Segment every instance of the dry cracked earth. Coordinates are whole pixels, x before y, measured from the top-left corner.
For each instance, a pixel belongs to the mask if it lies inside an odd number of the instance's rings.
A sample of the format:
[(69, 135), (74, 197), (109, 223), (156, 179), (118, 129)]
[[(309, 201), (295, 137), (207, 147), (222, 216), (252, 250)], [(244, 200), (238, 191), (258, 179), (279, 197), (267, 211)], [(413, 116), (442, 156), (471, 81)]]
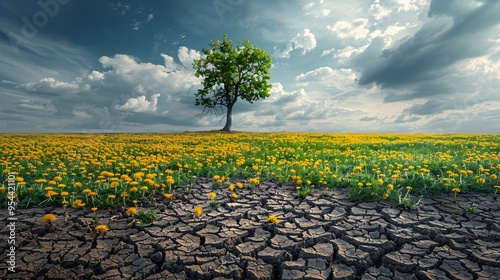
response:
[[(386, 201), (376, 202), (350, 202), (345, 189), (332, 191), (328, 197), (318, 190), (303, 200), (297, 199), (295, 190), (290, 186), (277, 187), (274, 182), (264, 182), (258, 187), (239, 190), (240, 200), (231, 200), (227, 189), (216, 190), (219, 205), (210, 207), (206, 194), (212, 190), (211, 180), (199, 179), (189, 194), (178, 188), (175, 199), (170, 202), (161, 199), (156, 202), (142, 204), (138, 210), (153, 210), (157, 213), (153, 223), (141, 226), (132, 224), (123, 209), (113, 210), (98, 210), (96, 215), (100, 223), (109, 224), (110, 230), (103, 236), (89, 229), (95, 227), (94, 214), (89, 211), (69, 209), (69, 217), (65, 223), (62, 208), (36, 208), (16, 210), (16, 273), (7, 271), (7, 245), (1, 247), (0, 278), (5, 279), (406, 279), (500, 279), (500, 202), (490, 194), (459, 194), (457, 203), (453, 203), (452, 195), (423, 199), (417, 210), (407, 211)], [(55, 230), (50, 230), (48, 224), (42, 224), (40, 216), (49, 212), (57, 214), (58, 218), (54, 223)], [(465, 215), (460, 207), (473, 203), (478, 206), (477, 211)], [(194, 219), (192, 212), (195, 205), (202, 205), (204, 210), (201, 219)], [(0, 244), (7, 244), (9, 230), (5, 227), (1, 230)], [(276, 215), (281, 221), (277, 226), (266, 221), (269, 215)], [(7, 225), (6, 210), (2, 208), (2, 219)]]

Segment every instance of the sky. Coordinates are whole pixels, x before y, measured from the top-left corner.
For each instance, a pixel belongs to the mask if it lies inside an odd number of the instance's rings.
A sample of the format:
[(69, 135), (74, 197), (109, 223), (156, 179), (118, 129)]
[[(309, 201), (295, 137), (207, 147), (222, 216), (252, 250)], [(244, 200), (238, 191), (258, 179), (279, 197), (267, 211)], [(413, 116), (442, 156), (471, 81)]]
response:
[(234, 106), (232, 129), (240, 131), (293, 132), (496, 133), (500, 130), (500, 1), (448, 0), (354, 0), (350, 1), (326, 0), (194, 0), (184, 1), (162, 0), (141, 1), (103, 0), (0, 0), (0, 133), (21, 132), (65, 132), (88, 133), (137, 132), (174, 132), (222, 129), (225, 120), (213, 115), (197, 117), (203, 108), (195, 105), (194, 95), (201, 86), (201, 78), (195, 77), (192, 63), (212, 41), (220, 40), (225, 33), (238, 46), (243, 37), (272, 56), (270, 97), (250, 104), (240, 99)]

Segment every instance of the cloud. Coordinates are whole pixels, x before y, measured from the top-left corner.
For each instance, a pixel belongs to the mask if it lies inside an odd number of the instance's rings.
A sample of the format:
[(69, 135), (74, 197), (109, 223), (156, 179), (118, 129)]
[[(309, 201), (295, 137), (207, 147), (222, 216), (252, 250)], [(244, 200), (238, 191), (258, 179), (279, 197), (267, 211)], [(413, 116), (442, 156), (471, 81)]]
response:
[[(75, 81), (71, 82), (67, 82), (59, 81), (51, 77), (41, 79), (37, 82), (31, 82), (22, 84), (18, 87), (27, 91), (32, 92), (46, 94), (51, 94), (55, 95), (76, 93), (77, 92), (86, 91), (90, 90), (90, 85), (86, 84), (81, 84)], [(92, 75), (88, 75), (92, 77)]]
[(148, 14), (146, 18), (145, 19), (141, 21), (134, 19), (134, 22), (131, 24), (130, 25), (131, 29), (135, 31), (139, 31), (143, 24), (151, 22), (153, 20), (154, 16), (153, 14)]
[(91, 56), (87, 51), (80, 47), (74, 46), (62, 38), (50, 36), (41, 36), (40, 31), (33, 33), (31, 38), (27, 38), (23, 32), (22, 25), (15, 21), (0, 17), (0, 34), (5, 35), (5, 40), (0, 37), (0, 66), (0, 75), (1, 79), (19, 84), (37, 81), (44, 78), (51, 77), (64, 80), (73, 79), (75, 76), (85, 72), (90, 66), (89, 60)]
[(369, 9), (369, 13), (374, 19), (379, 21), (385, 18), (391, 14), (391, 10), (384, 7), (379, 3), (375, 3), (371, 5)]
[[(78, 77), (73, 77), (71, 81), (64, 81), (51, 77), (43, 78), (35, 82), (23, 83), (13, 88), (43, 99), (36, 102), (26, 102), (26, 99), (18, 101), (16, 108), (21, 112), (29, 109), (31, 115), (35, 111), (43, 112), (54, 118), (67, 120), (59, 123), (61, 132), (67, 127), (76, 130), (117, 131), (132, 124), (136, 125), (140, 124), (159, 125), (163, 122), (167, 126), (197, 125), (194, 115), (199, 111), (195, 108), (193, 94), (200, 83), (200, 79), (195, 77), (191, 66), (192, 61), (200, 56), (199, 52), (185, 47), (180, 47), (176, 59), (162, 53), (165, 64), (157, 64), (149, 62), (142, 62), (138, 59), (129, 55), (121, 54), (110, 56), (102, 56), (99, 60), (103, 70), (92, 70), (88, 73)], [(50, 124), (42, 124), (46, 130), (50, 130)]]
[(323, 90), (329, 91), (332, 96), (341, 94), (351, 89), (355, 84), (356, 76), (355, 72), (351, 69), (333, 69), (329, 67), (321, 67), (314, 70), (304, 73), (302, 73), (295, 77), (295, 82), (296, 80), (298, 86), (305, 87), (309, 86), (308, 89)]
[(275, 50), (272, 56), (274, 57), (281, 58), (289, 58), (290, 56), (290, 52), (294, 49), (292, 44), (290, 41), (283, 50), (278, 50), (280, 49), (275, 48)]
[(397, 11), (400, 12), (402, 11), (406, 12), (411, 11), (417, 11), (423, 7), (426, 3), (428, 1), (422, 0), (396, 0), (398, 6)]
[(317, 44), (315, 36), (310, 30), (306, 28), (303, 32), (299, 32), (295, 37), (290, 40), (285, 49), (282, 50), (276, 49), (273, 55), (274, 57), (285, 58), (289, 58), (291, 51), (298, 49), (302, 49), (302, 54), (304, 55), (315, 48)]
[(194, 50), (191, 50), (185, 47), (180, 47), (178, 51), (178, 57), (181, 63), (180, 65), (176, 64), (174, 60), (167, 55), (162, 55), (165, 61), (164, 65), (155, 64), (148, 62), (140, 62), (135, 58), (131, 56), (122, 54), (117, 54), (112, 57), (104, 56), (98, 60), (105, 69), (110, 69), (103, 73), (107, 81), (115, 85), (121, 82), (130, 85), (135, 86), (142, 84), (146, 86), (150, 89), (160, 89), (163, 91), (177, 92), (181, 90), (185, 90), (200, 83), (200, 80), (194, 76), (191, 66), (193, 59), (200, 57), (200, 53)]
[(314, 2), (311, 2), (303, 6), (303, 10), (307, 11), (306, 12), (306, 15), (311, 15), (316, 18), (322, 18), (326, 17), (330, 14), (331, 10), (327, 8), (318, 8), (314, 7), (316, 6)]
[(136, 98), (129, 98), (125, 104), (116, 107), (117, 109), (121, 109), (130, 110), (134, 112), (156, 112), (157, 108), (158, 101), (158, 97), (160, 97), (160, 94), (156, 93), (151, 96), (151, 101), (147, 101), (146, 96), (140, 96)]
[[(411, 38), (404, 42), (396, 48), (384, 51), (382, 57), (375, 63), (366, 67), (363, 71), (359, 81), (359, 85), (377, 84), (384, 88), (395, 88), (438, 80), (450, 74), (450, 67), (463, 60), (481, 56), (489, 52), (494, 44), (491, 40), (492, 33), (488, 31), (500, 24), (500, 17), (496, 16), (500, 13), (500, 2), (489, 1), (476, 8), (460, 16), (456, 16), (451, 23), (447, 17), (438, 17), (426, 24)], [(432, 10), (428, 13), (434, 15), (441, 14)], [(415, 95), (426, 94), (422, 92)]]
[(193, 70), (192, 63), (193, 65), (194, 60), (201, 58), (201, 54), (197, 51), (192, 49), (188, 49), (187, 47), (180, 47), (178, 53), (179, 59), (183, 66), (190, 70)]
[(338, 21), (332, 26), (327, 26), (327, 29), (333, 31), (335, 35), (342, 39), (351, 38), (355, 40), (359, 40), (363, 39), (367, 37), (370, 31), (367, 27), (369, 22), (367, 18), (359, 18), (351, 21)]
[(311, 33), (309, 29), (304, 29), (303, 33), (299, 33), (290, 41), (295, 45), (294, 49), (303, 49), (303, 54), (308, 53), (306, 52), (313, 50), (316, 46), (317, 42), (316, 44), (315, 34)]

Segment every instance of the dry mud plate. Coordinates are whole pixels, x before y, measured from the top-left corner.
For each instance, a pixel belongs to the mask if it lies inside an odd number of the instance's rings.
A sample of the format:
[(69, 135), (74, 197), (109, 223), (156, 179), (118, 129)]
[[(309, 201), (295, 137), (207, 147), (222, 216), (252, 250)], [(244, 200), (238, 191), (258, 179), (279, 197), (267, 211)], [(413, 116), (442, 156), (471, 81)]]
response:
[[(303, 200), (295, 197), (296, 191), (290, 187), (278, 187), (272, 182), (262, 183), (259, 187), (239, 190), (239, 200), (231, 200), (227, 189), (216, 190), (218, 205), (211, 208), (206, 194), (212, 190), (211, 180), (199, 180), (188, 195), (181, 188), (176, 191), (176, 198), (169, 203), (164, 199), (141, 205), (140, 210), (154, 210), (157, 214), (152, 224), (143, 226), (133, 225), (122, 209), (96, 211), (100, 223), (109, 224), (110, 229), (104, 236), (95, 234), (94, 212), (69, 209), (69, 217), (65, 223), (62, 208), (37, 208), (16, 210), (16, 274), (7, 271), (7, 241), (10, 229), (3, 227), (1, 235), (0, 279), (406, 279), (500, 279), (500, 203), (490, 194), (459, 195), (457, 203), (453, 203), (452, 195), (423, 199), (417, 210), (405, 211), (387, 202), (351, 202), (347, 196), (347, 190), (335, 190), (330, 197), (322, 197), (320, 190)], [(40, 222), (42, 215), (49, 212), (56, 214), (55, 231), (48, 231), (48, 225)], [(472, 203), (479, 207), (473, 214), (462, 215), (460, 207)], [(200, 220), (193, 218), (192, 212), (195, 205), (202, 205), (204, 212)], [(277, 226), (267, 222), (268, 215), (276, 215), (281, 221)], [(6, 210), (2, 209), (2, 219), (7, 225)]]

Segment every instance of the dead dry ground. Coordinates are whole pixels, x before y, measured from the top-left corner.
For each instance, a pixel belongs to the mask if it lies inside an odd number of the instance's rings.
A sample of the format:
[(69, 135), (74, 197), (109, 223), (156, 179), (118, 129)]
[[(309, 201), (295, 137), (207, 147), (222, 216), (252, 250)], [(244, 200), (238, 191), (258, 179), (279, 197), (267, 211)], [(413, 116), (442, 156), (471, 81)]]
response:
[[(423, 200), (417, 210), (405, 211), (388, 202), (350, 202), (345, 189), (335, 190), (330, 197), (324, 197), (321, 190), (303, 200), (295, 197), (296, 191), (291, 187), (278, 187), (272, 182), (265, 182), (255, 188), (238, 190), (240, 199), (231, 201), (228, 189), (216, 190), (219, 205), (210, 207), (206, 194), (212, 190), (211, 180), (199, 179), (188, 195), (180, 187), (172, 203), (161, 199), (155, 203), (142, 205), (139, 210), (155, 210), (157, 214), (153, 223), (146, 226), (134, 226), (123, 211), (97, 210), (98, 223), (109, 223), (110, 230), (103, 236), (99, 236), (87, 226), (95, 227), (94, 214), (89, 211), (69, 209), (69, 218), (65, 224), (62, 208), (36, 208), (16, 210), (16, 273), (7, 272), (7, 241), (10, 229), (2, 227), (0, 238), (0, 279), (406, 279), (498, 279), (500, 272), (500, 202), (490, 194), (458, 194), (458, 203), (452, 203), (452, 194)], [(49, 212), (57, 214), (54, 232), (48, 232), (48, 225), (41, 222), (42, 215)], [(461, 215), (459, 206), (475, 204), (479, 207), (473, 214)], [(204, 213), (201, 220), (193, 220), (192, 211), (195, 205), (203, 205)], [(281, 222), (275, 225), (265, 222), (270, 214), (278, 216)], [(4, 224), (8, 224), (6, 209), (0, 211)]]

